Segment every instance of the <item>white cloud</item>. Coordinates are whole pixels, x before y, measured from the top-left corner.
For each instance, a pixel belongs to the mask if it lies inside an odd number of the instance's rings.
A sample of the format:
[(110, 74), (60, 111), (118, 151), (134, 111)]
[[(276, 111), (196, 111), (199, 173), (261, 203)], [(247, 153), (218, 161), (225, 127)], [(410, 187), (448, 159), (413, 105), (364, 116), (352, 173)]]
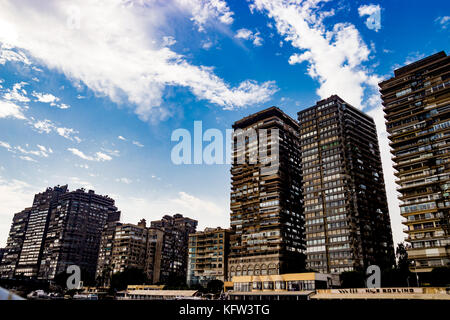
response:
[(6, 142), (2, 141), (0, 141), (0, 147), (5, 148), (8, 150), (11, 150), (12, 148), (10, 144)]
[(233, 17), (234, 13), (230, 10), (225, 0), (175, 0), (176, 5), (191, 13), (192, 15), (191, 19), (197, 26), (199, 31), (203, 31), (205, 30), (204, 26), (209, 22), (210, 23), (217, 21), (228, 25), (233, 23)]
[(108, 161), (112, 160), (112, 157), (106, 154), (101, 152), (97, 152), (96, 155), (95, 160), (98, 161)]
[(203, 49), (208, 50), (215, 44), (212, 41), (208, 40), (205, 41), (202, 41), (201, 46)]
[(242, 28), (243, 29), (239, 29), (234, 37), (242, 39), (247, 40), (251, 38), (253, 34), (252, 31), (248, 29)]
[(51, 94), (47, 93), (38, 93), (34, 91), (33, 90), (32, 95), (37, 98), (36, 102), (37, 101), (44, 103), (55, 103), (59, 101), (60, 99)]
[(26, 119), (24, 115), (23, 116), (22, 108), (14, 103), (0, 100), (0, 118), (14, 118), (22, 120)]
[[(158, 2), (142, 3), (113, 0), (106, 2), (97, 2), (80, 0), (77, 5), (81, 13), (80, 28), (67, 27), (72, 13), (69, 9), (75, 4), (58, 1), (47, 1), (45, 7), (33, 0), (3, 2), (0, 9), (0, 19), (12, 25), (20, 36), (16, 39), (7, 39), (0, 34), (0, 42), (11, 41), (12, 46), (26, 50), (28, 54), (47, 67), (61, 71), (74, 82), (78, 81), (98, 94), (109, 97), (112, 101), (130, 106), (143, 121), (157, 120), (167, 118), (169, 112), (162, 104), (165, 86), (178, 86), (187, 88), (199, 99), (206, 100), (223, 108), (230, 109), (267, 101), (278, 90), (271, 80), (260, 84), (247, 79), (236, 87), (232, 87), (216, 75), (211, 67), (193, 65), (183, 56), (174, 52), (170, 48), (157, 46), (160, 30), (165, 28), (170, 14), (173, 14), (174, 7)], [(192, 13), (194, 22), (200, 27), (207, 22), (218, 18), (222, 23), (232, 23), (231, 13), (223, 0), (170, 0), (178, 2), (180, 11)]]
[(83, 188), (93, 190), (95, 190), (95, 188), (90, 182), (83, 180), (78, 177), (69, 177), (68, 179), (70, 183), (74, 188), (74, 189), (79, 188)]
[(41, 145), (37, 145), (38, 150), (29, 150), (28, 147), (28, 143), (26, 146), (27, 149), (21, 146), (12, 147), (8, 142), (0, 141), (0, 147), (7, 149), (9, 152), (14, 153), (20, 153), (25, 155), (27, 156), (19, 156), (21, 159), (29, 161), (36, 161), (27, 155), (33, 155), (39, 157), (44, 157), (46, 158), (54, 151), (50, 148), (45, 148), (47, 147)]
[(37, 161), (29, 156), (19, 156), (20, 159), (31, 162), (37, 162)]
[(69, 140), (79, 142), (77, 143), (81, 142), (81, 139), (75, 134), (80, 133), (72, 128), (58, 127), (54, 129), (59, 135)]
[(0, 207), (0, 248), (5, 246), (14, 213), (19, 212), (25, 208), (30, 207), (33, 201), (33, 195), (39, 190), (23, 181), (17, 180), (16, 179), (8, 180), (0, 176), (0, 201), (2, 204)]
[(447, 29), (447, 28), (450, 24), (450, 16), (441, 16), (437, 18), (436, 17), (435, 22), (438, 23), (443, 30)]
[[(121, 220), (125, 222), (132, 222), (134, 223), (144, 217), (148, 221), (160, 219), (163, 215), (168, 214), (172, 215), (178, 213), (182, 214), (183, 216), (192, 218), (198, 220), (199, 224), (197, 229), (201, 230), (207, 227), (214, 227), (218, 226), (225, 227), (229, 226), (229, 203), (224, 199), (214, 200), (196, 196), (186, 192), (179, 192), (171, 196), (145, 197), (127, 197), (119, 195), (114, 195), (118, 208), (123, 212)], [(225, 203), (220, 203), (221, 200)]]
[(126, 184), (131, 184), (132, 182), (132, 180), (125, 177), (121, 177), (123, 178), (119, 178), (115, 179), (116, 182), (120, 182)]
[(333, 11), (322, 11), (322, 4), (325, 1), (309, 0), (298, 2), (290, 2), (282, 0), (253, 0), (253, 8), (265, 13), (275, 21), (278, 33), (285, 37), (285, 41), (290, 43), (302, 52), (292, 55), (288, 62), (292, 64), (308, 62), (307, 72), (312, 78), (318, 80), (320, 85), (317, 93), (321, 98), (325, 98), (333, 94), (337, 94), (355, 107), (362, 108), (366, 88), (369, 94), (378, 94), (377, 82), (382, 78), (371, 74), (362, 64), (368, 60), (370, 51), (364, 42), (355, 26), (349, 23), (337, 23), (331, 30), (327, 29), (323, 22), (326, 17), (333, 15)]
[(20, 153), (28, 155), (32, 155), (40, 157), (44, 157), (46, 158), (53, 152), (50, 147), (48, 149), (45, 147), (41, 145), (37, 145), (38, 149), (39, 150), (27, 150), (20, 146), (17, 146), (15, 149), (19, 151)]
[(133, 141), (132, 143), (137, 146), (140, 147), (144, 147), (144, 145), (138, 141)]
[(360, 17), (368, 16), (365, 22), (365, 23), (367, 27), (368, 28), (377, 32), (381, 29), (381, 9), (380, 5), (375, 5), (371, 4), (369, 5), (363, 5), (358, 8), (358, 12)]
[(13, 50), (10, 45), (6, 44), (8, 43), (8, 37), (5, 37), (5, 35), (1, 33), (2, 32), (1, 19), (0, 21), (0, 39), (5, 39), (2, 41), (6, 41), (6, 43), (0, 43), (0, 64), (4, 65), (7, 62), (17, 62), (22, 63), (26, 65), (30, 65), (31, 63), (23, 52), (19, 50)]
[(29, 83), (23, 82), (21, 82), (19, 83), (14, 84), (12, 89), (7, 89), (3, 96), (3, 98), (9, 101), (24, 102), (22, 103), (28, 102), (31, 100), (26, 96), (27, 94), (26, 90), (23, 87)]
[(70, 108), (70, 105), (69, 105), (62, 103), (58, 105), (55, 106), (61, 109), (66, 109)]
[(168, 47), (174, 45), (176, 42), (175, 38), (172, 36), (164, 36), (163, 39), (162, 45), (166, 47)]
[(112, 150), (104, 148), (102, 148), (102, 152), (103, 151), (107, 154), (112, 156), (119, 157), (120, 155), (120, 151), (118, 150)]
[[(134, 140), (133, 139), (132, 144), (137, 146), (140, 147), (144, 147), (144, 145), (138, 141)], [(119, 137), (118, 135), (118, 139), (124, 141), (128, 141), (128, 139), (120, 135)], [(117, 149), (116, 151), (118, 152)]]
[(32, 123), (32, 125), (39, 133), (43, 133), (44, 132), (48, 134), (49, 133), (53, 131), (51, 130), (56, 130), (56, 128), (55, 126), (50, 120), (46, 119), (44, 120), (39, 120)]
[(51, 94), (47, 93), (40, 93), (33, 91), (32, 94), (37, 100), (34, 101), (36, 102), (47, 103), (54, 107), (56, 107), (62, 109), (66, 109), (70, 108), (70, 106), (66, 104), (62, 103), (59, 104), (60, 99), (57, 97)]
[(371, 4), (369, 5), (363, 5), (358, 8), (358, 13), (360, 17), (362, 17), (366, 15), (371, 15), (375, 13), (380, 11), (381, 9), (379, 5), (375, 5)]
[(82, 159), (89, 161), (95, 161), (99, 162), (108, 161), (112, 160), (112, 157), (102, 152), (97, 152), (96, 151), (95, 156), (89, 156), (85, 154), (81, 151), (75, 148), (68, 148), (67, 150), (69, 151), (76, 156), (80, 157)]
[(260, 36), (260, 32), (254, 32), (248, 29), (244, 28), (238, 30), (235, 36), (235, 38), (246, 40), (251, 40), (254, 46), (261, 46), (263, 41), (263, 40)]

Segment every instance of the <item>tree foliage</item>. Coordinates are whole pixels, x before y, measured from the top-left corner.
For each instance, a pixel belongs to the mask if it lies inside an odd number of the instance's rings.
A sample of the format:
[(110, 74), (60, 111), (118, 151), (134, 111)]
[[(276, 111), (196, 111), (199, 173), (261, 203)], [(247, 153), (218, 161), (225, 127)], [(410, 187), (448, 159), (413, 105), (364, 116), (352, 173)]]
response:
[(150, 284), (149, 280), (147, 276), (141, 269), (134, 268), (130, 268), (120, 272), (116, 273), (112, 275), (111, 282), (111, 289), (118, 291), (125, 290), (128, 285)]

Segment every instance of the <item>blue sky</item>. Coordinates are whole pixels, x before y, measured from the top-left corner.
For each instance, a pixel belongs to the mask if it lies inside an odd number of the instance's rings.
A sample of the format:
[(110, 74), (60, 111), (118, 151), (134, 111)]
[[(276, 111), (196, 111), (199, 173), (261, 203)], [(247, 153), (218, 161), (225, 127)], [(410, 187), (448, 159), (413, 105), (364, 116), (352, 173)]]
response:
[[(171, 133), (178, 128), (193, 130), (193, 121), (202, 120), (204, 129), (216, 128), (224, 132), (239, 118), (273, 105), (279, 106), (294, 118), (299, 111), (332, 94), (338, 94), (345, 100), (373, 116), (377, 122), (395, 242), (402, 241), (403, 235), (377, 83), (391, 76), (395, 68), (441, 50), (449, 52), (450, 4), (444, 1), (395, 0), (385, 1), (256, 0), (242, 1), (227, 0), (103, 1), (0, 1), (0, 235), (0, 247), (5, 244), (13, 213), (31, 205), (34, 193), (57, 184), (69, 184), (70, 189), (85, 187), (113, 197), (122, 213), (122, 221), (136, 222), (143, 217), (151, 221), (165, 214), (178, 212), (199, 220), (199, 226), (229, 226), (229, 201), (230, 177), (228, 165), (174, 165), (171, 160)], [(370, 17), (381, 17), (371, 23)]]

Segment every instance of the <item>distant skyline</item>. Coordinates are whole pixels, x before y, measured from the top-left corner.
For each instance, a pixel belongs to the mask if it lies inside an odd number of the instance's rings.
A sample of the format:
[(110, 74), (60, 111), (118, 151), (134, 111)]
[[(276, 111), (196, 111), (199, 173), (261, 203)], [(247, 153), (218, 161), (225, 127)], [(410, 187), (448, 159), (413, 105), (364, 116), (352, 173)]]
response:
[(393, 76), (393, 69), (440, 51), (450, 52), (450, 3), (436, 0), (423, 1), (267, 0), (229, 1), (221, 0), (158, 0), (60, 1), (0, 1), (0, 247), (5, 246), (13, 215), (32, 204), (34, 194), (59, 184), (68, 184), (71, 190), (83, 187), (114, 198), (123, 222), (137, 223), (142, 217), (148, 221), (160, 219), (163, 215), (179, 213), (199, 221), (199, 230), (205, 227), (229, 227), (230, 165), (176, 165), (171, 162), (171, 133), (179, 127), (193, 131), (194, 121), (202, 121), (204, 130), (215, 127), (225, 133), (237, 119), (274, 105), (296, 119), (296, 113), (333, 94), (337, 94), (349, 103), (374, 117), (378, 130), (395, 244), (404, 240), (392, 166), (377, 83)]

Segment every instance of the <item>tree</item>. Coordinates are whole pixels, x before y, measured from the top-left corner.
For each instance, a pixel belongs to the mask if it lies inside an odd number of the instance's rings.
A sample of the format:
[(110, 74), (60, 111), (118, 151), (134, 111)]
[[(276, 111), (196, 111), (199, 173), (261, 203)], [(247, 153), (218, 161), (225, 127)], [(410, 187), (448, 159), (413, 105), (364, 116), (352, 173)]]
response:
[(189, 287), (186, 282), (186, 278), (182, 276), (174, 275), (176, 274), (170, 274), (165, 284), (164, 290), (185, 290), (189, 289)]
[(408, 259), (407, 246), (403, 243), (399, 243), (396, 250), (397, 268), (398, 270), (404, 272), (409, 271), (410, 263)]
[(120, 291), (126, 289), (128, 285), (148, 284), (149, 280), (147, 276), (141, 269), (135, 268), (130, 268), (120, 272), (116, 273), (112, 275), (111, 282), (111, 289)]
[(58, 274), (54, 277), (54, 280), (55, 284), (63, 289), (66, 289), (67, 287), (67, 280), (69, 276), (70, 275), (65, 272), (62, 272)]
[(344, 288), (364, 288), (365, 286), (365, 278), (366, 278), (365, 274), (361, 271), (347, 271), (342, 273), (340, 277), (341, 281), (341, 287)]
[(207, 292), (209, 293), (218, 294), (222, 292), (224, 284), (222, 281), (218, 280), (212, 280), (208, 282), (207, 287)]
[(408, 251), (407, 253), (408, 246), (404, 243), (398, 243), (395, 254), (396, 256), (396, 268), (391, 270), (387, 270), (383, 273), (382, 278), (382, 287), (396, 287), (417, 286), (417, 279), (410, 270), (411, 262), (408, 258)]
[(104, 268), (101, 273), (96, 279), (96, 285), (99, 286), (109, 286), (111, 281), (112, 268), (109, 266), (108, 266)]

